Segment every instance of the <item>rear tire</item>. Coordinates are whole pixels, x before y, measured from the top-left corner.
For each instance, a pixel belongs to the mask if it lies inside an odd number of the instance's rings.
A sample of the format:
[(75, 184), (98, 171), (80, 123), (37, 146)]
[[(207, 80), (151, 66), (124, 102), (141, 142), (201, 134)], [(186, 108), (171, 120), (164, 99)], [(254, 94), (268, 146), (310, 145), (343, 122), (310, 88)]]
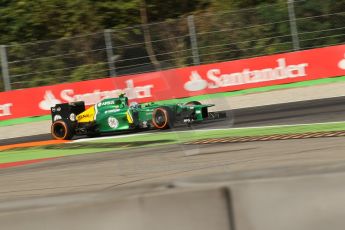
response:
[(155, 109), (154, 110), (152, 114), (152, 123), (155, 128), (160, 129), (165, 129), (172, 128), (174, 123), (174, 115), (170, 108), (165, 106), (163, 107), (159, 107)]
[(74, 132), (72, 127), (69, 124), (62, 120), (58, 120), (54, 122), (53, 123), (51, 127), (51, 133), (54, 139), (61, 140), (70, 140), (74, 136)]

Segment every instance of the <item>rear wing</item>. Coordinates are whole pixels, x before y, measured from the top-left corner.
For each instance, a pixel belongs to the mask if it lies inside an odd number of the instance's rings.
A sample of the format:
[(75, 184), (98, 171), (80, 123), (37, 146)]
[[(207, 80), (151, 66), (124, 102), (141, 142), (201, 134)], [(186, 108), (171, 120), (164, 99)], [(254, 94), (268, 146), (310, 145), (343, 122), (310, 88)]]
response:
[(52, 122), (54, 122), (58, 120), (62, 120), (69, 123), (69, 122), (73, 122), (76, 121), (76, 116), (84, 111), (85, 111), (85, 105), (84, 101), (77, 101), (79, 102), (74, 102), (59, 104), (57, 104), (53, 107), (51, 107), (51, 114)]

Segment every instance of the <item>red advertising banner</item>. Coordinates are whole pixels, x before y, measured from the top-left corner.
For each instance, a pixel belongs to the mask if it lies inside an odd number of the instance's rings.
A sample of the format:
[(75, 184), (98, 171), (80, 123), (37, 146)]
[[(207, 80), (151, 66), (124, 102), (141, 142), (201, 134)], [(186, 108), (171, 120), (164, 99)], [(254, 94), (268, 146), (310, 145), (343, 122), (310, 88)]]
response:
[(345, 75), (345, 45), (340, 45), (323, 48), (259, 57), (226, 62), (195, 66), (150, 73), (70, 83), (4, 92), (0, 92), (0, 120), (49, 114), (51, 106), (59, 103), (83, 100), (88, 105), (96, 103), (106, 97), (116, 97), (121, 93), (126, 93), (130, 100), (138, 102), (145, 102), (192, 96), (267, 86), (325, 78)]

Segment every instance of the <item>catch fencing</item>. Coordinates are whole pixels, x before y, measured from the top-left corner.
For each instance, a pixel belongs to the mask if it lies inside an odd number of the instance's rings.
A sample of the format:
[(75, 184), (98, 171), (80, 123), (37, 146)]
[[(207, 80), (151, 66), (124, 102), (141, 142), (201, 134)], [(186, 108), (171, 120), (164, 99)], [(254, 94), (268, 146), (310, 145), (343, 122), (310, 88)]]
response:
[(120, 29), (108, 29), (94, 33), (55, 40), (20, 44), (0, 45), (1, 71), (0, 91), (56, 84), (66, 82), (72, 82), (143, 73), (196, 65), (220, 62), (286, 52), (343, 44), (345, 40), (345, 1), (319, 0), (312, 0), (298, 1), (288, 0), (252, 8), (245, 8), (238, 11), (216, 12), (217, 13), (205, 12), (162, 22), (141, 25)]

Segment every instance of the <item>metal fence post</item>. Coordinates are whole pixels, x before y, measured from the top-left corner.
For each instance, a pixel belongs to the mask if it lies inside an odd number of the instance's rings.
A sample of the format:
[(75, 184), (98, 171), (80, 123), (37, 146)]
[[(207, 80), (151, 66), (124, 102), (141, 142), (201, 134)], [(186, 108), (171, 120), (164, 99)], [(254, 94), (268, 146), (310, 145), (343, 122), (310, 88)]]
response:
[(193, 15), (189, 15), (187, 18), (188, 24), (189, 33), (191, 45), (192, 50), (193, 60), (194, 65), (199, 65), (200, 63), (200, 61), (198, 47), (196, 33), (194, 21), (194, 17)]
[(6, 46), (4, 45), (0, 45), (0, 50), (1, 66), (3, 79), (4, 87), (5, 91), (9, 91), (11, 90), (10, 77), (9, 73), (7, 57)]
[(108, 63), (109, 71), (110, 76), (116, 76), (116, 71), (114, 62), (115, 57), (113, 52), (112, 39), (111, 37), (112, 31), (111, 29), (106, 29), (104, 30), (104, 34), (106, 49), (107, 59)]
[(294, 0), (287, 0), (288, 10), (289, 15), (290, 27), (293, 44), (294, 51), (295, 50), (299, 50), (300, 48), (298, 33), (297, 28), (295, 12), (294, 5)]

